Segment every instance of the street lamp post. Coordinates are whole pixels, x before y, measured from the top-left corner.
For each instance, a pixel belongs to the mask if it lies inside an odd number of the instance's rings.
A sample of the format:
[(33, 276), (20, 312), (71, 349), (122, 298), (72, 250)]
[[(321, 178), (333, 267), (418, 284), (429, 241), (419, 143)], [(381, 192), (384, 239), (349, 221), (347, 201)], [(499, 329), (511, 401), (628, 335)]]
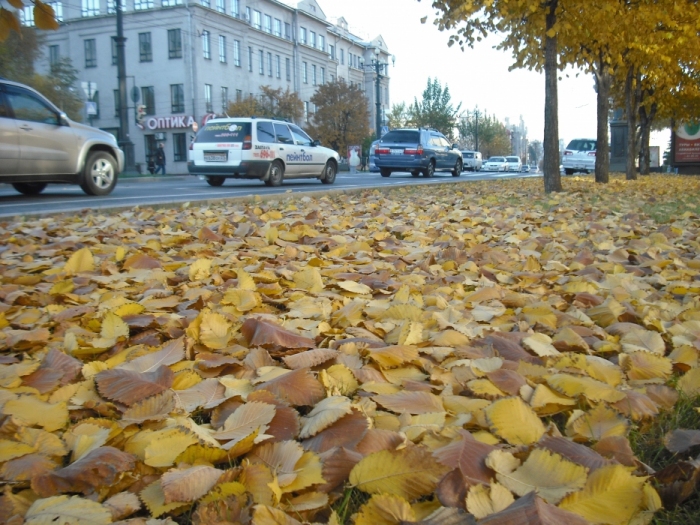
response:
[[(376, 135), (377, 139), (381, 138), (382, 119), (381, 114), (381, 81), (383, 77), (387, 76), (388, 62), (382, 62), (380, 59), (380, 49), (375, 47), (370, 68), (374, 70), (375, 76), (375, 94), (376, 116), (375, 114)], [(395, 63), (395, 56), (392, 55), (392, 64)]]
[(125, 160), (125, 171), (135, 171), (135, 164), (133, 144), (130, 139), (129, 135), (128, 112), (125, 55), (125, 38), (123, 32), (122, 0), (116, 0), (116, 25), (117, 35), (115, 39), (116, 43), (117, 59), (117, 70), (119, 98), (119, 123), (120, 137), (119, 144), (124, 152)]

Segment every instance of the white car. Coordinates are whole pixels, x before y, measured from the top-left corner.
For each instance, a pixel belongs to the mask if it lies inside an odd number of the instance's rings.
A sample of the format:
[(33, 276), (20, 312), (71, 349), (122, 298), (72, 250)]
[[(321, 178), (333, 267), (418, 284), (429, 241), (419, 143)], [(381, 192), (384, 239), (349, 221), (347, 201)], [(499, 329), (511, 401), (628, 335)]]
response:
[(505, 157), (498, 156), (494, 156), (489, 158), (483, 166), (483, 171), (504, 171), (504, 172), (508, 170), (508, 163)]
[(573, 139), (567, 146), (563, 155), (562, 166), (566, 175), (571, 175), (577, 172), (590, 173), (595, 171), (595, 166), (597, 143), (597, 139)]
[(198, 132), (190, 147), (188, 155), (188, 170), (190, 174), (205, 178), (210, 186), (221, 186), (227, 178), (259, 179), (269, 186), (279, 186), (284, 179), (307, 178), (316, 178), (326, 185), (335, 182), (340, 157), (336, 151), (320, 146), (320, 141), (312, 140), (300, 127), (285, 121), (266, 118), (215, 118), (209, 120)]
[(522, 172), (522, 163), (519, 157), (515, 156), (506, 156), (506, 160), (508, 164), (508, 171), (515, 172)]
[(463, 165), (463, 170), (470, 170), (476, 172), (481, 170), (483, 164), (482, 155), (479, 151), (464, 150), (462, 151)]

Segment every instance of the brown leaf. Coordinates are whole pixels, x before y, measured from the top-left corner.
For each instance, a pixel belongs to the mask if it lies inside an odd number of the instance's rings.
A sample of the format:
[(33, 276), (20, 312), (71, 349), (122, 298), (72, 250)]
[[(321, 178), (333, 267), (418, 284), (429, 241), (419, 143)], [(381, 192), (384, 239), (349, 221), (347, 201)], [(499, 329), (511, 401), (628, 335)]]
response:
[(299, 369), (283, 375), (257, 386), (255, 390), (267, 390), (271, 392), (281, 399), (286, 401), (293, 406), (313, 406), (325, 397), (325, 391), (322, 385), (312, 374), (310, 370), (306, 369)]
[(460, 428), (459, 433), (462, 437), (462, 439), (440, 448), (432, 453), (439, 462), (448, 467), (459, 469), (468, 484), (473, 485), (480, 483), (489, 484), (495, 473), (485, 465), (485, 459), (496, 447), (478, 441), (467, 431)]
[(337, 357), (338, 352), (334, 350), (325, 348), (318, 348), (283, 357), (282, 359), (289, 369), (311, 368)]
[(128, 370), (141, 373), (145, 373), (154, 371), (160, 366), (168, 366), (181, 361), (185, 357), (184, 342), (184, 336), (166, 343), (161, 350), (147, 354), (132, 360), (124, 363), (117, 368), (123, 370)]
[(160, 394), (154, 395), (134, 404), (123, 412), (121, 420), (124, 424), (141, 423), (151, 420), (160, 420), (168, 417), (170, 413), (174, 411), (176, 407), (173, 391), (167, 390)]
[(486, 374), (486, 376), (496, 387), (510, 395), (519, 395), (521, 387), (527, 383), (524, 377), (515, 371), (502, 368)]
[[(440, 507), (421, 520), (413, 523), (417, 525), (477, 525), (474, 516), (459, 508)], [(408, 522), (401, 522), (401, 525), (408, 525)]]
[(542, 359), (538, 357), (530, 355), (520, 344), (506, 338), (501, 334), (494, 334), (487, 337), (483, 340), (484, 344), (492, 346), (498, 353), (498, 355), (508, 360), (517, 362), (519, 361), (523, 361), (534, 364), (543, 364)]
[(316, 489), (322, 492), (328, 493), (339, 486), (345, 483), (352, 468), (362, 459), (363, 455), (358, 452), (342, 447), (336, 447), (323, 452), (319, 456), (323, 465), (322, 474), (327, 483), (317, 486)]
[(654, 473), (651, 477), (658, 492), (666, 509), (672, 509), (681, 504), (696, 492), (696, 488), (700, 480), (700, 463), (697, 460), (693, 461), (681, 461)]
[(217, 482), (224, 471), (204, 465), (199, 465), (184, 469), (177, 469), (171, 470), (162, 475), (161, 482), (162, 487), (165, 497), (165, 503), (182, 502), (193, 502), (205, 495)]
[(260, 390), (251, 393), (246, 401), (251, 402), (258, 401), (274, 405), (276, 409), (275, 415), (268, 425), (268, 429), (264, 433), (275, 437), (271, 441), (276, 442), (294, 439), (299, 435), (300, 426), (299, 413), (288, 405), (276, 397), (271, 392), (264, 390)]
[(462, 509), (466, 509), (466, 498), (468, 490), (468, 485), (460, 469), (454, 469), (446, 474), (439, 482), (436, 490), (436, 494), (441, 504), (450, 507), (457, 507)]
[(700, 430), (688, 429), (676, 429), (666, 434), (664, 438), (664, 444), (668, 450), (674, 453), (683, 453), (695, 446), (700, 445)]
[(124, 260), (122, 267), (127, 270), (132, 269), (162, 269), (162, 263), (157, 259), (142, 253), (135, 253)]
[(445, 411), (440, 397), (428, 392), (416, 391), (402, 391), (394, 394), (378, 395), (372, 398), (374, 401), (388, 409), (398, 413), (421, 414), (440, 412)]
[(34, 477), (48, 472), (53, 470), (58, 466), (54, 461), (42, 454), (37, 453), (33, 454), (29, 454), (5, 462), (0, 470), (0, 475), (3, 479), (13, 481), (31, 481)]
[(358, 410), (353, 408), (351, 413), (341, 418), (323, 431), (301, 443), (305, 450), (312, 450), (316, 452), (325, 452), (333, 448), (342, 447), (353, 450), (364, 437), (370, 425), (367, 417)]
[(372, 428), (368, 430), (364, 437), (356, 447), (359, 452), (366, 456), (366, 455), (383, 450), (394, 450), (404, 442), (404, 438), (397, 432), (388, 430)]
[(129, 370), (116, 369), (100, 372), (95, 377), (95, 383), (100, 394), (107, 399), (129, 406), (148, 397), (158, 394), (171, 387), (174, 379), (174, 373), (166, 366), (160, 366), (153, 371), (142, 373)]
[(609, 436), (602, 439), (593, 445), (592, 449), (604, 457), (613, 459), (625, 466), (633, 467), (637, 467), (637, 461), (627, 438), (623, 436)]
[(585, 519), (580, 516), (547, 503), (533, 491), (517, 500), (504, 510), (488, 516), (479, 521), (479, 525), (587, 525), (588, 523)]
[(249, 346), (262, 346), (290, 348), (312, 348), (316, 346), (314, 341), (284, 328), (277, 324), (267, 320), (253, 317), (246, 320), (240, 328), (240, 332), (244, 337)]
[(59, 470), (38, 475), (32, 481), (32, 489), (43, 498), (66, 492), (81, 492), (87, 495), (99, 488), (108, 487), (117, 480), (118, 476), (123, 472), (133, 469), (135, 464), (134, 456), (112, 447), (98, 447), (72, 464)]
[(558, 454), (572, 462), (587, 467), (591, 471), (610, 464), (612, 462), (590, 448), (563, 437), (544, 435), (537, 444), (538, 447), (546, 449)]

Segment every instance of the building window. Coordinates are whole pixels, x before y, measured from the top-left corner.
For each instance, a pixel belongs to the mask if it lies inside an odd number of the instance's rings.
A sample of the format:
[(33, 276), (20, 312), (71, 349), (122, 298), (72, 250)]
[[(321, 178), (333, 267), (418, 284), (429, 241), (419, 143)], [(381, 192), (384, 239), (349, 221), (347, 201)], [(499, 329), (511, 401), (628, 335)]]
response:
[(325, 68), (323, 67), (321, 67), (321, 84), (325, 84), (326, 82), (326, 75)]
[(304, 120), (307, 121), (308, 121), (309, 115), (309, 103), (310, 102), (306, 101), (304, 103)]
[(281, 77), (281, 59), (280, 55), (276, 55), (276, 78), (280, 79)]
[(85, 68), (92, 68), (97, 67), (96, 48), (96, 39), (85, 39), (84, 42), (85, 64)]
[(239, 102), (242, 100), (242, 90), (240, 89), (236, 89), (236, 101)]
[(286, 79), (287, 81), (291, 81), (291, 63), (290, 58), (286, 58), (285, 60), (286, 70)]
[(291, 40), (291, 24), (289, 23), (285, 23), (284, 26), (284, 38), (288, 40)]
[(233, 55), (234, 65), (240, 67), (241, 63), (240, 52), (240, 41), (236, 40), (234, 40), (233, 45)]
[(336, 82), (335, 81), (335, 76), (332, 74), (330, 74), (330, 83)]
[(157, 147), (157, 142), (154, 134), (146, 135), (144, 137), (145, 152), (146, 154), (146, 160), (153, 160), (155, 163), (155, 155)]
[(210, 33), (207, 29), (202, 32), (202, 39), (203, 59), (211, 59), (210, 40)]
[(187, 150), (186, 133), (173, 133), (173, 144), (174, 162), (182, 162), (187, 160)]
[(248, 49), (248, 71), (251, 72), (253, 71), (253, 48), (249, 46)]
[(245, 20), (249, 23), (251, 23), (252, 22), (251, 17), (251, 8), (248, 6), (246, 6), (245, 11)]
[(33, 6), (28, 6), (30, 7), (26, 7), (19, 12), (20, 16), (20, 20), (22, 25), (28, 27), (32, 27), (35, 25), (34, 18)]
[(164, 7), (174, 6), (178, 5), (182, 5), (183, 1), (184, 0), (162, 0), (161, 5)]
[(281, 37), (282, 33), (282, 23), (280, 19), (275, 19), (274, 22), (274, 35), (278, 37)]
[(353, 56), (352, 52), (348, 52), (348, 64), (351, 68), (353, 64)]
[(335, 46), (331, 44), (329, 44), (329, 53), (331, 60), (335, 60), (336, 57), (335, 52)]
[(140, 10), (151, 9), (154, 7), (153, 0), (134, 0), (134, 10)]
[(309, 44), (310, 46), (315, 48), (316, 46), (316, 34), (314, 31), (310, 31), (310, 39)]
[(111, 37), (111, 47), (112, 61), (112, 65), (117, 65), (118, 63), (118, 58), (117, 41), (116, 37)]
[(184, 98), (184, 88), (183, 84), (174, 84), (170, 85), (171, 95), (171, 113), (182, 113), (185, 111)]
[(340, 64), (343, 65), (344, 65), (344, 51), (343, 49), (339, 49), (340, 57), (339, 55), (340, 60)]
[(222, 108), (223, 112), (227, 112), (229, 103), (228, 96), (228, 87), (221, 86), (221, 92)]
[(200, 0), (201, 5), (205, 7), (210, 8), (210, 0)]
[(258, 10), (254, 10), (253, 15), (253, 26), (257, 29), (261, 29), (262, 27), (262, 13)]
[(325, 38), (323, 35), (319, 35), (318, 49), (324, 51), (325, 51)]
[[(107, 0), (106, 5), (107, 14), (115, 14), (116, 12), (116, 0)], [(162, 4), (165, 5), (165, 3)]]
[(300, 26), (299, 31), (299, 42), (302, 44), (306, 44), (307, 38), (307, 32), (306, 28)]
[(181, 29), (172, 29), (168, 31), (168, 53), (169, 59), (182, 58), (182, 50)]
[(63, 7), (62, 2), (58, 1), (51, 1), (46, 3), (51, 6), (53, 8), (55, 17), (57, 21), (62, 22), (63, 20)]
[(220, 12), (225, 13), (225, 0), (217, 0), (216, 3), (216, 10)]
[(267, 55), (268, 72), (268, 76), (272, 77), (273, 64), (272, 61), (272, 53), (268, 52)]
[(308, 83), (308, 79), (307, 62), (303, 62), (302, 65), (302, 79), (304, 84), (306, 84)]
[(114, 104), (115, 111), (114, 116), (119, 118), (120, 114), (120, 92), (117, 88), (116, 90), (113, 90)]
[(265, 15), (264, 18), (264, 31), (268, 33), (272, 33), (272, 19), (270, 15)]
[(240, 0), (231, 0), (231, 15), (234, 17), (239, 18), (240, 16)]
[(152, 62), (152, 56), (151, 35), (150, 31), (145, 33), (139, 33), (139, 46), (140, 62)]
[(264, 52), (261, 48), (259, 51), (259, 73), (264, 76)]
[(49, 45), (49, 65), (52, 70), (57, 66), (60, 59), (59, 45)]
[(155, 115), (155, 92), (153, 86), (146, 86), (141, 88), (142, 103), (145, 107), (145, 115)]
[(219, 38), (219, 60), (222, 64), (227, 62), (226, 51), (226, 38), (224, 35), (220, 35)]
[(99, 0), (82, 0), (81, 16), (86, 17), (90, 17), (99, 15)]
[(213, 111), (212, 88), (212, 84), (204, 84), (204, 92), (206, 112), (211, 114)]
[(315, 85), (317, 84), (317, 70), (316, 65), (312, 65), (312, 84)]

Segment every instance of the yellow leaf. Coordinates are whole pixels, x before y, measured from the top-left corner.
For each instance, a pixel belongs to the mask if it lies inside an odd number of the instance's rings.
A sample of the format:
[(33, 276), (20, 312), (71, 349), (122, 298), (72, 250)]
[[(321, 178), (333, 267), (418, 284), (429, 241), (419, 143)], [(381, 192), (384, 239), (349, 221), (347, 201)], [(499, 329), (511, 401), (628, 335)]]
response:
[(254, 508), (254, 513), (251, 525), (302, 525), (301, 522), (293, 518), (281, 510), (279, 509), (264, 505), (256, 505)]
[[(21, 27), (17, 16), (11, 11), (0, 6), (0, 42), (4, 41), (8, 37), (11, 30), (17, 31), (18, 35), (21, 31)], [(15, 0), (16, 3), (23, 5), (21, 1)]]
[(36, 452), (36, 447), (14, 441), (4, 439), (0, 439), (0, 463), (19, 457)]
[(193, 502), (205, 495), (216, 483), (223, 473), (223, 471), (206, 465), (199, 465), (182, 469), (174, 469), (167, 472), (161, 477), (161, 485), (164, 495), (164, 503), (169, 504), (175, 502)]
[(605, 401), (613, 403), (625, 398), (624, 394), (607, 384), (588, 377), (579, 376), (575, 376), (568, 374), (555, 374), (547, 378), (547, 383), (555, 390), (567, 396), (572, 397), (582, 396), (594, 402)]
[(669, 358), (647, 352), (639, 351), (619, 355), (619, 362), (620, 366), (627, 374), (629, 380), (646, 380), (659, 378), (665, 380), (671, 376), (673, 369), (673, 363)]
[(643, 488), (646, 478), (632, 476), (631, 469), (620, 465), (608, 465), (595, 470), (590, 475), (583, 490), (570, 494), (560, 502), (559, 507), (578, 514), (593, 523), (602, 523), (614, 525), (620, 525), (627, 524), (640, 507), (644, 494)]
[(191, 505), (186, 502), (179, 502), (165, 503), (165, 495), (160, 480), (157, 480), (149, 485), (140, 492), (139, 496), (148, 508), (151, 514), (155, 518), (157, 518), (165, 513), (172, 512), (179, 508)]
[(337, 364), (319, 372), (319, 378), (329, 395), (335, 395), (352, 396), (357, 389), (359, 385), (349, 368), (341, 364)]
[(688, 397), (693, 397), (700, 394), (700, 368), (694, 368), (689, 371), (682, 377), (680, 379), (677, 384), (677, 388)]
[(527, 306), (522, 309), (522, 313), (529, 324), (533, 326), (538, 323), (555, 331), (557, 327), (557, 318), (555, 314), (548, 305), (538, 305), (536, 306)]
[(257, 402), (251, 402), (240, 406), (225, 420), (222, 430), (213, 434), (213, 437), (221, 441), (227, 441), (223, 448), (227, 450), (231, 448), (237, 443), (257, 431), (262, 435), (274, 417), (276, 412), (275, 406), (267, 403)]
[(7, 415), (12, 415), (24, 421), (29, 425), (43, 427), (46, 431), (51, 432), (61, 429), (67, 424), (69, 415), (66, 402), (61, 402), (53, 404), (44, 402), (33, 396), (21, 396), (19, 399), (7, 401), (3, 407), (3, 413)]
[(286, 493), (297, 492), (313, 485), (326, 483), (322, 473), (323, 466), (319, 457), (315, 452), (306, 451), (295, 464), (294, 469), (296, 473), (296, 477), (290, 482), (281, 486), (282, 492)]
[(500, 511), (504, 509), (514, 502), (514, 498), (511, 492), (502, 485), (497, 482), (492, 482), (489, 487), (482, 484), (472, 485), (469, 489), (466, 500), (466, 505), (467, 509), (475, 518), (480, 519)]
[(418, 359), (419, 355), (417, 348), (413, 346), (398, 345), (375, 349), (367, 348), (367, 357), (375, 362), (382, 368), (393, 368)]
[(491, 431), (512, 445), (530, 445), (538, 441), (544, 433), (545, 429), (542, 422), (532, 409), (519, 398), (511, 397), (512, 398), (501, 399), (496, 401), (484, 409)]
[(560, 352), (553, 346), (551, 338), (545, 334), (539, 333), (534, 333), (534, 334), (523, 339), (522, 343), (524, 347), (529, 349), (537, 355), (541, 357), (560, 355)]
[(354, 522), (355, 525), (395, 525), (399, 523), (411, 523), (416, 521), (416, 516), (408, 501), (399, 496), (387, 494), (381, 494), (377, 495), (373, 495), (369, 501), (360, 508)]
[(337, 285), (344, 290), (357, 294), (368, 294), (372, 293), (372, 288), (364, 284), (358, 282), (346, 280), (338, 282)]
[(666, 350), (664, 341), (659, 333), (650, 330), (636, 329), (625, 334), (620, 341), (623, 351), (628, 353), (632, 352), (641, 351), (650, 352), (659, 355), (664, 355)]
[(152, 437), (156, 438), (146, 446), (144, 450), (144, 462), (148, 465), (154, 467), (168, 467), (173, 465), (177, 457), (191, 445), (197, 443), (197, 439), (191, 434), (185, 433), (178, 429), (168, 429), (158, 432)]
[(88, 423), (82, 423), (74, 427), (64, 434), (63, 438), (68, 446), (72, 451), (72, 462), (76, 461), (91, 451), (105, 444), (110, 436), (111, 429)]
[(54, 11), (52, 7), (38, 0), (34, 0), (35, 5), (33, 12), (35, 25), (37, 29), (48, 30), (55, 30), (59, 28), (59, 24), (56, 19)]
[(294, 513), (304, 512), (305, 511), (319, 509), (327, 506), (329, 502), (328, 494), (320, 492), (307, 492), (299, 496), (286, 500), (285, 508)]
[(599, 441), (606, 437), (626, 435), (629, 425), (627, 419), (614, 410), (601, 403), (586, 413), (575, 411), (570, 419), (567, 423), (566, 431), (569, 436), (580, 439), (585, 439)]
[(237, 288), (243, 290), (255, 291), (257, 288), (255, 281), (251, 275), (246, 271), (242, 269), (237, 269), (236, 272), (238, 280)]
[(200, 501), (203, 504), (224, 500), (229, 496), (242, 496), (246, 491), (246, 486), (239, 482), (224, 482), (218, 484), (205, 495)]
[(227, 291), (221, 301), (222, 304), (232, 304), (239, 312), (247, 312), (261, 306), (262, 302), (260, 294), (254, 291), (242, 289), (232, 289)]
[(55, 283), (49, 291), (49, 294), (54, 295), (64, 295), (70, 293), (74, 290), (75, 286), (72, 280), (64, 280)]
[(121, 337), (125, 337), (128, 338), (129, 334), (129, 326), (123, 321), (121, 317), (112, 312), (107, 312), (102, 320), (101, 329), (101, 337), (105, 339), (111, 339), (115, 340)]
[(32, 503), (24, 517), (26, 525), (100, 525), (112, 523), (112, 514), (108, 508), (96, 502), (77, 496), (70, 496), (62, 495), (37, 500)]
[(325, 287), (319, 269), (314, 267), (308, 267), (303, 270), (294, 273), (293, 278), (295, 287), (313, 293), (321, 292)]
[(83, 248), (73, 253), (64, 267), (64, 272), (69, 275), (75, 275), (84, 272), (90, 272), (95, 269), (94, 256), (88, 248)]
[(391, 494), (410, 500), (432, 493), (442, 475), (446, 472), (447, 468), (440, 465), (428, 450), (414, 446), (398, 450), (384, 450), (367, 455), (351, 470), (349, 478), (350, 484), (365, 492), (372, 494), (384, 493)]
[(136, 315), (140, 314), (145, 310), (144, 306), (138, 303), (133, 302), (129, 302), (114, 309), (113, 312), (120, 317), (131, 315)]
[(227, 347), (232, 334), (231, 333), (232, 324), (221, 314), (207, 311), (202, 313), (199, 337), (201, 343), (212, 349), (219, 350)]
[(212, 261), (208, 259), (201, 258), (192, 263), (189, 269), (189, 277), (190, 281), (197, 281), (201, 280), (206, 279), (211, 276), (211, 271)]
[(520, 467), (513, 471), (497, 471), (496, 476), (499, 482), (518, 496), (523, 496), (533, 490), (550, 504), (557, 504), (565, 495), (583, 488), (587, 478), (587, 469), (563, 458), (559, 455), (543, 449), (535, 448), (530, 454), (527, 459)]

